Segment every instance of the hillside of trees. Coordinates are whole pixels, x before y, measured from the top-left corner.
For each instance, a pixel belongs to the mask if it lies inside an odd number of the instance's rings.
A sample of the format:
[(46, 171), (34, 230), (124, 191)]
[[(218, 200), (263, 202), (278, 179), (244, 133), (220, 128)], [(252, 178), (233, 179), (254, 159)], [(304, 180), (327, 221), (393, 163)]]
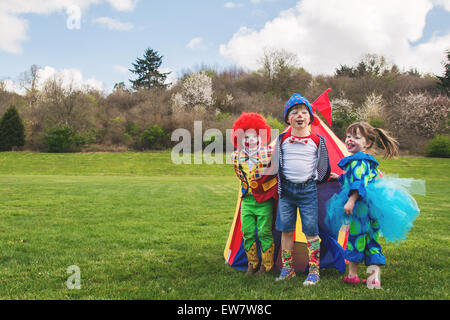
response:
[[(333, 89), (329, 94), (333, 112), (332, 130), (342, 139), (347, 125), (355, 121), (363, 120), (389, 131), (398, 139), (403, 154), (423, 154), (430, 138), (448, 135), (450, 126), (450, 100), (449, 95), (450, 53), (441, 75), (421, 74), (415, 70), (401, 71), (396, 65), (388, 64), (382, 56), (366, 55), (356, 66), (338, 65), (333, 75), (312, 75), (300, 65), (296, 56), (283, 50), (266, 50), (259, 61), (260, 69), (253, 73), (236, 67), (219, 70), (208, 66), (199, 67), (195, 70), (186, 71), (178, 82), (170, 86), (161, 82), (166, 79), (167, 74), (142, 75), (143, 70), (137, 61), (133, 65), (139, 78), (129, 81), (132, 85), (117, 83), (113, 92), (108, 94), (90, 89), (79, 90), (63, 84), (60, 78), (49, 80), (39, 91), (36, 87), (36, 73), (32, 66), (23, 85), (26, 90), (26, 95), (19, 95), (5, 90), (5, 85), (0, 82), (0, 117), (12, 104), (16, 107), (23, 122), (25, 133), (25, 144), (12, 149), (51, 152), (153, 150), (169, 148), (175, 144), (170, 138), (175, 129), (184, 128), (192, 132), (195, 120), (202, 120), (202, 129), (216, 128), (225, 133), (242, 112), (258, 112), (265, 116), (272, 128), (283, 129), (283, 105), (294, 92), (301, 93), (312, 102), (327, 88)], [(153, 58), (153, 63), (160, 64), (162, 58), (154, 50), (145, 52)], [(140, 84), (138, 79), (144, 79), (147, 83)], [(146, 67), (152, 71), (152, 65)]]

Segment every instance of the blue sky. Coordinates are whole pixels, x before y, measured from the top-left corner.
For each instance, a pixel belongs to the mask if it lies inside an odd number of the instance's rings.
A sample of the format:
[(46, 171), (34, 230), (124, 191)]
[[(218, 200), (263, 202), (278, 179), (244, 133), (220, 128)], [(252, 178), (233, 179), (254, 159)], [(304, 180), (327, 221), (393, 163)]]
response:
[[(108, 91), (118, 82), (125, 81), (128, 86), (130, 75), (127, 70), (135, 59), (142, 56), (145, 49), (151, 47), (163, 55), (163, 69), (172, 71), (173, 76), (180, 75), (183, 70), (192, 69), (202, 64), (224, 68), (235, 65), (250, 69), (257, 68), (257, 60), (266, 47), (283, 48), (298, 55), (300, 64), (313, 74), (330, 73), (341, 64), (353, 64), (366, 53), (384, 54), (390, 61), (406, 69), (413, 66), (424, 72), (438, 73), (445, 49), (450, 47), (450, 0), (389, 0), (366, 1), (352, 0), (239, 0), (233, 1), (211, 0), (168, 0), (164, 1), (134, 0), (56, 0), (41, 1), (8, 0), (8, 4), (0, 4), (0, 44), (0, 79), (15, 82), (20, 74), (34, 64), (46, 69), (46, 75), (63, 70), (77, 72), (79, 81), (96, 80), (90, 82)], [(80, 10), (79, 28), (69, 28), (67, 24), (74, 6)]]

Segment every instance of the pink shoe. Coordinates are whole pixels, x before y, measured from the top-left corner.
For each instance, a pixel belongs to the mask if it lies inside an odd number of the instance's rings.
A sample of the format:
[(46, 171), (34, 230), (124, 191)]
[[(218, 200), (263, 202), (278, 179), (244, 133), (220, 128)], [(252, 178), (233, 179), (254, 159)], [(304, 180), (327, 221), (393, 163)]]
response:
[(346, 283), (355, 284), (359, 284), (360, 282), (360, 280), (358, 276), (356, 275), (353, 277), (349, 277), (348, 275), (343, 277), (343, 281)]

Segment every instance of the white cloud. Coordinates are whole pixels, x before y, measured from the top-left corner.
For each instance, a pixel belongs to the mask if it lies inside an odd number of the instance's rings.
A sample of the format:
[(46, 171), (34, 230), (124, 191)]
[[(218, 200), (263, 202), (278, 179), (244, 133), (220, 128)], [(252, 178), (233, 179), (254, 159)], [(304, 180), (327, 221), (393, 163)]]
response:
[(202, 44), (203, 40), (201, 37), (196, 37), (189, 41), (189, 42), (186, 46), (186, 48), (192, 49), (196, 49), (195, 48)]
[(168, 74), (166, 79), (165, 84), (171, 84), (171, 86), (175, 85), (178, 81), (178, 78), (176, 72), (173, 71), (173, 69), (165, 67), (163, 67), (158, 70), (158, 71), (162, 73), (165, 73), (170, 72), (170, 74)]
[(115, 19), (108, 17), (100, 17), (93, 20), (94, 22), (99, 24), (111, 30), (114, 30), (125, 31), (133, 29), (133, 24), (129, 23), (125, 23)]
[(278, 17), (266, 23), (262, 30), (254, 30), (242, 26), (227, 43), (220, 46), (220, 53), (243, 67), (254, 69), (258, 68), (257, 61), (265, 47), (282, 48), (297, 54), (301, 65), (314, 74), (331, 73), (341, 64), (354, 65), (366, 53), (381, 54), (401, 67), (417, 67), (420, 71), (438, 73), (442, 68), (441, 63), (445, 50), (449, 48), (449, 35), (434, 37), (425, 43), (415, 46), (411, 44), (421, 39), (427, 14), (439, 0), (415, 0), (413, 6), (409, 0), (363, 0), (301, 0), (295, 8), (281, 12)]
[(103, 2), (108, 2), (116, 11), (129, 11), (134, 9), (138, 0), (47, 0), (43, 1), (17, 0), (0, 0), (0, 50), (11, 53), (18, 54), (22, 52), (22, 42), (28, 39), (27, 33), (28, 29), (28, 21), (19, 16), (25, 14), (36, 14), (45, 15), (53, 13), (65, 13), (67, 16), (67, 22), (66, 24), (69, 29), (80, 29), (80, 24), (81, 16), (83, 12), (93, 5), (97, 5)]
[(14, 92), (21, 95), (25, 95), (26, 91), (25, 88), (22, 87), (17, 83), (10, 79), (5, 80), (1, 81), (0, 87), (1, 87), (5, 88), (3, 89), (10, 92)]
[(67, 89), (71, 88), (75, 90), (83, 90), (87, 88), (90, 88), (102, 91), (104, 89), (102, 82), (94, 78), (89, 78), (85, 80), (80, 70), (75, 68), (58, 70), (49, 66), (43, 68), (38, 70), (37, 75), (38, 79), (37, 86), (38, 89), (42, 89), (46, 81), (51, 80), (56, 80), (61, 82), (62, 87)]
[(250, 0), (251, 3), (255, 5), (257, 5), (263, 2), (277, 2), (280, 0)]
[(450, 11), (450, 0), (436, 0), (434, 1), (436, 5), (440, 5), (443, 6), (446, 11)]
[[(96, 89), (94, 90), (104, 91), (104, 84), (99, 80), (92, 78), (84, 79), (82, 72), (78, 69), (75, 68), (58, 70), (50, 66), (46, 66), (37, 71), (37, 79), (36, 86), (38, 90), (43, 90), (45, 83), (49, 80), (55, 80), (61, 83), (62, 88), (75, 90)], [(23, 87), (19, 85), (18, 81), (14, 81), (10, 79), (3, 81), (5, 85), (5, 90), (23, 94), (27, 91)]]
[(243, 7), (243, 4), (242, 3), (226, 2), (224, 5), (225, 8), (239, 8)]
[(27, 34), (28, 24), (26, 20), (10, 15), (4, 13), (0, 11), (0, 50), (16, 54), (22, 53), (21, 42), (27, 40)]
[(108, 1), (116, 10), (121, 11), (130, 11), (134, 10), (135, 7), (138, 0), (108, 0)]
[(114, 64), (113, 69), (116, 71), (123, 74), (127, 74), (129, 72), (129, 68), (125, 66), (119, 65), (115, 65)]

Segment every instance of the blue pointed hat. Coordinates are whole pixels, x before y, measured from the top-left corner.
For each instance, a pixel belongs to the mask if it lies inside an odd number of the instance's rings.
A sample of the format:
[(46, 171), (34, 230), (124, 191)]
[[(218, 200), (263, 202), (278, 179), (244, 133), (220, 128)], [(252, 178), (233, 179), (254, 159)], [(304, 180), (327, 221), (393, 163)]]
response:
[(295, 92), (287, 102), (286, 102), (284, 110), (284, 119), (287, 124), (289, 124), (287, 120), (287, 117), (291, 108), (299, 104), (303, 104), (307, 106), (309, 112), (311, 117), (311, 124), (314, 120), (314, 117), (311, 105), (310, 104), (306, 98), (300, 94), (296, 93)]

